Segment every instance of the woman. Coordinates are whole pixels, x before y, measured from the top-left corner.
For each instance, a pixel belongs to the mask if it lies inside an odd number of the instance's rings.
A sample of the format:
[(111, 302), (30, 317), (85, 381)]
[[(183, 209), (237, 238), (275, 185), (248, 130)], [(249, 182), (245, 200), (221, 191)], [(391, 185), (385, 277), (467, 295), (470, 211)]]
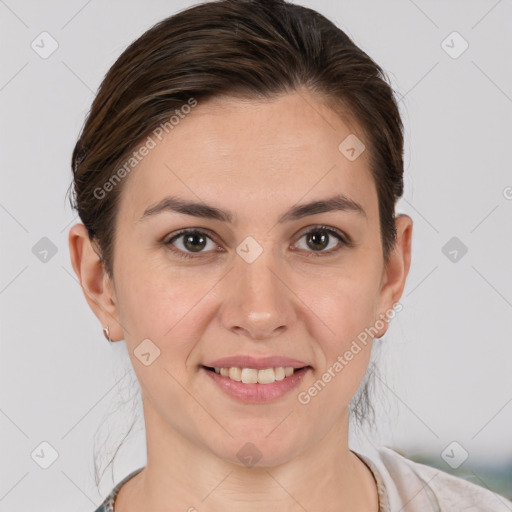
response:
[(394, 95), (380, 68), (339, 29), (315, 11), (282, 1), (223, 0), (194, 6), (158, 23), (128, 47), (106, 74), (73, 153), (74, 203), (83, 223), (73, 226), (68, 235), (72, 262), (88, 303), (100, 321), (108, 341), (125, 340), (142, 391), (148, 462), (119, 482), (97, 511), (186, 510), (372, 511), (509, 510), (492, 492), (409, 459), (384, 446), (371, 458), (348, 448), (348, 425), (354, 396), (366, 382), (373, 339), (383, 337), (398, 306), (410, 266), (412, 221), (407, 215), (395, 215), (395, 205), (403, 192), (403, 128)]

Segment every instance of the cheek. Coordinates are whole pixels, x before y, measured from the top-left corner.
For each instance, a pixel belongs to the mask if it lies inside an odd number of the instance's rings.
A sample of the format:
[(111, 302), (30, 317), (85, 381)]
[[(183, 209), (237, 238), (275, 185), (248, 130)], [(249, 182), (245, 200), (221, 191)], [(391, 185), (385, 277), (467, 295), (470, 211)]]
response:
[(340, 407), (333, 407), (328, 413), (331, 421), (335, 421), (341, 410), (341, 404), (348, 405), (361, 383), (369, 364), (372, 346), (372, 337), (367, 329), (373, 325), (374, 315), (374, 302), (375, 290), (370, 281), (346, 278), (333, 281), (327, 293), (315, 296), (316, 312), (329, 329), (321, 329), (324, 334), (318, 341), (324, 356), (323, 367), (318, 369), (317, 381), (313, 388), (305, 389), (306, 394), (321, 394), (321, 398), (316, 401), (316, 407), (323, 411), (326, 404), (336, 404)]
[[(132, 365), (145, 394), (156, 407), (163, 400), (179, 405), (185, 416), (189, 407), (182, 387), (194, 376), (189, 357), (201, 336), (204, 315), (200, 299), (212, 286), (205, 286), (199, 278), (192, 279), (195, 285), (191, 284), (191, 278), (175, 273), (159, 271), (146, 265), (139, 270), (132, 269), (120, 288), (121, 321), (126, 329), (125, 339)], [(162, 414), (168, 414), (169, 410), (163, 410)], [(146, 353), (150, 356), (143, 360)], [(173, 419), (167, 418), (172, 423)]]
[[(378, 287), (379, 277), (373, 272), (369, 271), (367, 266), (358, 268), (354, 265), (348, 271), (336, 274), (332, 272), (321, 281), (317, 280), (305, 280), (302, 285), (304, 296), (309, 297), (306, 303), (324, 324), (327, 328), (323, 337), (328, 342), (329, 352), (341, 350), (362, 332), (376, 321), (375, 310), (378, 299)], [(319, 285), (323, 280), (323, 285)]]
[[(164, 347), (172, 341), (173, 345), (191, 343), (200, 336), (200, 331), (212, 318), (224, 294), (230, 294), (229, 276), (219, 283), (222, 271), (203, 271), (200, 265), (180, 265), (169, 261), (159, 249), (150, 255), (147, 250), (130, 251), (129, 247), (137, 247), (136, 242), (123, 247), (122, 241), (117, 249), (117, 281), (116, 285), (121, 323), (126, 329), (132, 345), (146, 338), (154, 339), (159, 346)], [(326, 355), (339, 354), (361, 332), (375, 321), (374, 313), (377, 296), (377, 285), (380, 278), (377, 274), (379, 266), (374, 252), (358, 250), (358, 254), (352, 253), (335, 265), (296, 267), (296, 271), (286, 275), (285, 279), (307, 307), (301, 311), (318, 340), (323, 339)], [(295, 300), (290, 296), (291, 304)], [(297, 302), (296, 307), (302, 308)]]
[(154, 262), (149, 258), (139, 261), (134, 257), (119, 265), (119, 276), (117, 288), (121, 322), (128, 333), (125, 339), (133, 349), (142, 339), (148, 338), (154, 341), (163, 352), (171, 343), (175, 354), (189, 349), (198, 338), (200, 329), (206, 319), (205, 306), (208, 302), (215, 280), (211, 274), (202, 273), (199, 267), (193, 268), (173, 267), (167, 262)]

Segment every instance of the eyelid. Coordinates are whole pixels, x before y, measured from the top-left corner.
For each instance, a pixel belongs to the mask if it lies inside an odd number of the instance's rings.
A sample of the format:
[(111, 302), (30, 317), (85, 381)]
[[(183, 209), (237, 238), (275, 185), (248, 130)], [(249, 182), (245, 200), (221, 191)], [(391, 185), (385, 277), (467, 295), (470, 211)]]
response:
[(215, 241), (216, 236), (214, 232), (206, 228), (184, 228), (177, 231), (166, 235), (162, 240), (162, 243), (169, 244), (173, 240), (183, 235), (191, 233), (198, 233), (207, 235), (213, 241)]
[[(216, 243), (216, 236), (212, 231), (207, 228), (184, 228), (164, 237), (161, 242), (173, 252), (179, 256), (188, 259), (195, 259), (205, 257), (216, 251), (209, 251), (196, 253), (196, 254), (183, 251), (174, 247), (172, 242), (184, 235), (191, 233), (197, 233), (206, 235), (212, 242)], [(311, 232), (323, 230), (335, 235), (339, 240), (342, 247), (352, 247), (355, 245), (351, 237), (342, 231), (331, 226), (317, 224), (313, 224), (308, 226), (303, 227), (296, 236), (298, 241), (305, 235)], [(312, 256), (326, 256), (338, 253), (342, 248), (339, 248), (328, 251), (306, 251)]]
[(353, 242), (350, 236), (344, 232), (338, 229), (331, 226), (319, 224), (313, 224), (303, 228), (300, 232), (299, 230), (300, 235), (299, 238), (300, 238), (311, 231), (319, 230), (318, 231), (324, 230), (335, 234), (340, 237), (341, 241), (348, 246), (352, 246)]
[(193, 260), (203, 258), (210, 256), (212, 252), (219, 252), (215, 250), (197, 253), (197, 255), (184, 251), (173, 246), (173, 241), (181, 237), (190, 233), (197, 233), (206, 235), (212, 242), (216, 243), (215, 239), (216, 235), (210, 230), (206, 228), (185, 228), (166, 236), (160, 241), (164, 246), (178, 257), (187, 260)]
[(355, 244), (350, 236), (338, 229), (330, 226), (324, 225), (315, 224), (304, 227), (299, 233), (300, 233), (295, 244), (304, 236), (311, 232), (320, 231), (326, 231), (331, 237), (333, 236), (338, 239), (338, 246), (333, 249), (318, 251), (305, 251), (307, 257), (326, 257), (338, 255), (343, 248), (351, 248), (355, 246)]

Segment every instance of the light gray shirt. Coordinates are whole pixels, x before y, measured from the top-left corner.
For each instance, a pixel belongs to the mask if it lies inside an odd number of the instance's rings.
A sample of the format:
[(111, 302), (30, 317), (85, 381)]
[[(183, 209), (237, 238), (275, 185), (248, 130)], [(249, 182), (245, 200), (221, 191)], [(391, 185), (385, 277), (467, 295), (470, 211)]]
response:
[[(379, 512), (512, 512), (512, 501), (483, 487), (435, 468), (410, 460), (388, 447), (382, 447), (371, 453), (364, 454), (351, 450), (370, 468), (377, 484), (379, 499)], [(96, 512), (114, 512), (114, 504), (115, 498), (121, 486), (132, 477), (143, 469), (142, 467), (131, 473), (115, 486)]]
[(381, 447), (369, 455), (355, 452), (370, 468), (377, 482), (379, 498), (379, 512), (512, 512), (512, 501), (483, 487), (435, 468), (411, 460), (401, 455), (389, 447)]

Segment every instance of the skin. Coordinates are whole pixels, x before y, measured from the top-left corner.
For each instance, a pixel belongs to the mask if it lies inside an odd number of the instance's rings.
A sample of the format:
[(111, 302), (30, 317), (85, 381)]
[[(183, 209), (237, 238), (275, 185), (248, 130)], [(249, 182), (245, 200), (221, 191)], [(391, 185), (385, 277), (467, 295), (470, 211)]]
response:
[[(385, 266), (380, 237), (377, 190), (369, 169), (367, 150), (350, 162), (337, 147), (352, 132), (365, 141), (355, 122), (350, 127), (316, 97), (304, 90), (268, 101), (243, 101), (229, 97), (200, 103), (124, 179), (117, 220), (114, 253), (114, 280), (108, 278), (82, 223), (72, 227), (69, 234), (70, 257), (88, 303), (103, 326), (109, 325), (112, 340), (125, 340), (142, 392), (147, 442), (147, 467), (122, 487), (115, 502), (116, 512), (143, 510), (253, 511), (270, 510), (378, 511), (377, 488), (370, 470), (348, 447), (348, 405), (364, 377), (370, 359), (371, 341), (307, 404), (299, 403), (297, 393), (308, 389), (348, 349), (359, 333), (371, 326), (398, 302), (403, 291), (411, 260), (412, 219), (406, 215), (397, 216), (397, 243)], [(296, 389), (270, 404), (243, 404), (223, 393), (199, 367), (204, 362), (228, 355), (284, 355), (304, 361), (314, 367)], [(232, 224), (168, 211), (139, 221), (145, 209), (169, 194), (231, 210), (238, 219)], [(335, 193), (343, 193), (363, 206), (367, 217), (352, 211), (330, 211), (278, 225), (277, 219), (294, 205), (331, 197)], [(197, 241), (185, 246), (185, 236), (174, 240), (174, 249), (189, 253), (197, 259), (180, 259), (162, 241), (183, 228), (209, 229), (214, 235), (202, 246)], [(332, 234), (323, 246), (304, 234), (319, 224), (338, 229), (353, 240), (354, 247), (343, 246)], [(160, 349), (160, 356), (147, 367), (134, 355), (135, 348), (147, 337)], [(261, 245), (263, 253), (251, 264), (238, 255), (235, 248), (249, 235)], [(262, 454), (254, 467), (245, 467), (235, 454), (250, 440)], [(386, 321), (375, 336), (382, 337), (390, 324)]]

